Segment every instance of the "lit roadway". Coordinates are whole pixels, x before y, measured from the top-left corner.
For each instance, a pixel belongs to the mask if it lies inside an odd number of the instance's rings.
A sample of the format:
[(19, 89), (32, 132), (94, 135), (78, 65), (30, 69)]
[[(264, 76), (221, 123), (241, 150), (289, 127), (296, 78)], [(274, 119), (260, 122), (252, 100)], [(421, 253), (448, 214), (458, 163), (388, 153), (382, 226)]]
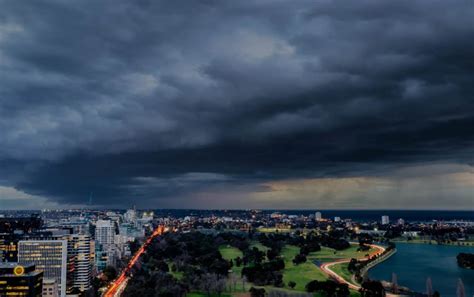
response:
[(144, 243), (131, 259), (126, 267), (122, 271), (120, 275), (110, 284), (107, 290), (103, 295), (105, 297), (119, 297), (126, 287), (127, 283), (129, 279), (127, 275), (131, 269), (136, 263), (140, 257), (146, 250), (146, 249), (150, 244), (154, 238), (166, 232), (164, 226), (159, 225), (155, 230), (147, 239)]
[[(360, 286), (354, 284), (346, 280), (340, 276), (331, 269), (331, 267), (337, 264), (350, 262), (350, 259), (342, 259), (332, 262), (330, 262), (322, 264), (320, 268), (323, 271), (328, 275), (335, 279), (340, 283), (346, 284), (350, 287), (348, 288), (355, 290), (359, 290)], [(375, 249), (377, 250), (369, 255), (371, 256), (369, 257), (382, 254), (385, 250), (385, 248), (381, 246), (372, 244), (370, 246)], [(362, 258), (360, 259), (364, 259), (366, 258)]]

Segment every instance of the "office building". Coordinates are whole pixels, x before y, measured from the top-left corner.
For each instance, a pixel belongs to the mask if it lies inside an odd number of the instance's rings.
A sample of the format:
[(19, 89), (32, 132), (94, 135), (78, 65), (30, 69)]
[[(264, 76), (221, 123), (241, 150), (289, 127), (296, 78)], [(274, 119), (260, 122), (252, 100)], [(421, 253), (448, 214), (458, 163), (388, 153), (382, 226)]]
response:
[(383, 215), (381, 219), (382, 226), (383, 225), (388, 225), (390, 221), (389, 218), (389, 216), (385, 215)]
[(19, 238), (20, 237), (14, 234), (0, 234), (0, 262), (16, 262), (18, 261), (17, 256), (17, 246)]
[(24, 240), (18, 242), (18, 260), (20, 264), (25, 264), (30, 263), (35, 265), (38, 270), (43, 270), (45, 278), (53, 279), (57, 281), (59, 290), (59, 296), (64, 297), (66, 294), (66, 279), (68, 262), (67, 255), (67, 240)]
[(34, 265), (20, 265), (17, 263), (0, 263), (0, 296), (14, 296), (37, 297), (41, 297), (42, 295), (43, 272), (36, 269)]

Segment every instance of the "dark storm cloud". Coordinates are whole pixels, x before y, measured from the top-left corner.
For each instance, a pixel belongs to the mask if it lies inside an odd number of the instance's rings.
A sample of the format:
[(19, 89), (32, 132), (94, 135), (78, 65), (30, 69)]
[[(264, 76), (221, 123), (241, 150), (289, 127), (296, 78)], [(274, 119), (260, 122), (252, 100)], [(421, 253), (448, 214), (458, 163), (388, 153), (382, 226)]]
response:
[(140, 1), (133, 2), (91, 1), (68, 3), (60, 1), (0, 1), (0, 143), (0, 183), (63, 203), (81, 203), (92, 191), (100, 204), (128, 205), (130, 196), (137, 196), (146, 201), (154, 198), (187, 195), (206, 187), (238, 187), (262, 181), (295, 177), (346, 176), (359, 173), (374, 174), (379, 167), (430, 161), (472, 163), (474, 107), (472, 70), (474, 66), (474, 12), (471, 1), (360, 1), (353, 3), (338, 1)]

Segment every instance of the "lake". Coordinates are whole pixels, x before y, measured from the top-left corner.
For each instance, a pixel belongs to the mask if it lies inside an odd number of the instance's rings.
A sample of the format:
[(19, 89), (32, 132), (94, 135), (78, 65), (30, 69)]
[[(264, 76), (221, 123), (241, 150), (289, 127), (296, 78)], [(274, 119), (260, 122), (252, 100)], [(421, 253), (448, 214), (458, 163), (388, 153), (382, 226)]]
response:
[(474, 270), (463, 269), (458, 266), (456, 261), (456, 257), (459, 252), (463, 252), (474, 253), (474, 247), (467, 247), (447, 246), (420, 244), (411, 244), (397, 243), (397, 253), (385, 261), (381, 263), (369, 271), (369, 277), (373, 279), (386, 280), (391, 281), (393, 272), (397, 274), (398, 284), (409, 288), (418, 292), (426, 293), (426, 281), (427, 277), (431, 277), (434, 290), (439, 291), (442, 297), (456, 296), (456, 292), (457, 282), (459, 278), (463, 281), (466, 291), (466, 296), (474, 296)]

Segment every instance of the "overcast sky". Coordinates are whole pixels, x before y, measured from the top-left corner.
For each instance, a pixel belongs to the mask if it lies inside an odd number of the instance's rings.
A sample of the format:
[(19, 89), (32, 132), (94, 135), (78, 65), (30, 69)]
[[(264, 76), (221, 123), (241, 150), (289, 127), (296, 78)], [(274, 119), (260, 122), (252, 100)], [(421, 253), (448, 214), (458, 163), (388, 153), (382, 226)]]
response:
[(178, 1), (141, 0), (137, 1), (14, 1), (0, 0), (0, 208), (35, 208), (83, 206), (92, 197), (94, 206), (103, 207), (198, 208), (369, 208), (474, 209), (474, 5), (472, 0), (328, 1), (234, 1), (230, 0)]

